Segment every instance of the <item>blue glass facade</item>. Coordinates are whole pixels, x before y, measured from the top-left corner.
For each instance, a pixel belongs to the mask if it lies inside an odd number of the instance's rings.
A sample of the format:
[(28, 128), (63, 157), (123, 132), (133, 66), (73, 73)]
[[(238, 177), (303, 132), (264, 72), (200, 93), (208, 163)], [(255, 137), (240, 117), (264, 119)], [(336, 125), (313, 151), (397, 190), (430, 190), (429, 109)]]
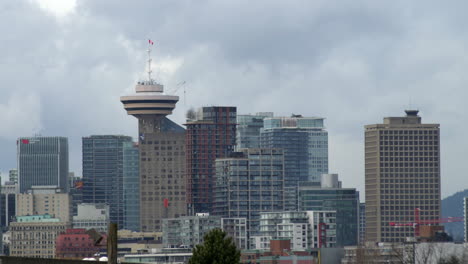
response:
[(279, 148), (284, 150), (285, 168), (285, 185), (289, 187), (295, 187), (301, 182), (320, 182), (320, 175), (328, 172), (328, 134), (323, 125), (323, 118), (310, 118), (294, 116), (290, 118), (278, 117), (264, 119), (264, 127), (261, 131), (260, 138), (260, 146), (263, 148)]
[(299, 189), (299, 210), (304, 211), (309, 211), (332, 210), (337, 212), (336, 216), (337, 230), (337, 246), (349, 246), (358, 244), (358, 229), (359, 193), (356, 189), (344, 188), (325, 188), (305, 186), (301, 186)]
[(128, 136), (110, 135), (104, 135), (100, 136), (95, 136), (85, 137), (82, 139), (83, 167), (83, 203), (108, 203), (110, 210), (110, 216), (111, 222), (117, 223), (119, 228), (124, 227), (124, 190), (123, 185), (124, 175), (123, 171), (124, 157), (123, 149), (124, 143), (132, 143), (132, 138)]
[(129, 230), (136, 231), (140, 231), (140, 197), (139, 158), (139, 149), (137, 145), (133, 143), (129, 142), (123, 142), (123, 171), (124, 213), (124, 224), (123, 228)]
[(239, 150), (245, 148), (260, 148), (260, 131), (264, 125), (264, 118), (273, 117), (273, 112), (265, 112), (263, 113), (257, 113), (254, 115), (237, 115), (237, 123), (236, 140), (237, 146), (235, 147)]

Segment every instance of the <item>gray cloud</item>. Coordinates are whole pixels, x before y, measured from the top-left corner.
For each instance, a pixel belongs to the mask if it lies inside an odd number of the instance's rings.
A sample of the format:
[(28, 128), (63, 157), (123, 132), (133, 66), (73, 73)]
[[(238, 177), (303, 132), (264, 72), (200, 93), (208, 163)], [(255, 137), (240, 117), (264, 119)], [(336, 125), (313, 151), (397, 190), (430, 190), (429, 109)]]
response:
[(346, 1), (338, 3), (327, 1), (158, 1), (143, 0), (135, 1), (84, 0), (78, 2), (74, 12), (60, 19), (50, 15), (27, 0), (0, 3), (0, 29), (3, 33), (0, 45), (0, 125), (0, 159), (0, 170), (4, 171), (15, 166), (15, 138), (39, 132), (45, 135), (63, 135), (69, 137), (71, 145), (71, 169), (81, 172), (81, 136), (107, 133), (136, 135), (136, 120), (126, 115), (117, 97), (133, 88), (134, 81), (143, 76), (146, 38), (152, 38), (156, 42), (154, 55), (157, 76), (171, 91), (179, 81), (187, 81), (185, 101), (181, 88), (177, 93), (182, 96), (173, 118), (183, 124), (184, 109), (206, 105), (237, 105), (239, 112), (272, 111), (285, 115), (296, 113), (326, 117), (330, 138), (330, 157), (331, 171), (340, 173), (345, 186), (355, 186), (364, 191), (363, 153), (363, 125), (380, 122), (384, 116), (401, 115), (410, 102), (421, 111), (423, 121), (442, 123), (442, 184), (443, 196), (468, 187), (468, 180), (463, 179), (464, 150), (468, 147), (463, 132), (467, 122), (466, 92), (468, 59), (465, 54), (468, 38), (466, 31), (465, 3), (461, 1), (441, 4), (418, 1), (394, 1), (387, 3), (371, 1)]

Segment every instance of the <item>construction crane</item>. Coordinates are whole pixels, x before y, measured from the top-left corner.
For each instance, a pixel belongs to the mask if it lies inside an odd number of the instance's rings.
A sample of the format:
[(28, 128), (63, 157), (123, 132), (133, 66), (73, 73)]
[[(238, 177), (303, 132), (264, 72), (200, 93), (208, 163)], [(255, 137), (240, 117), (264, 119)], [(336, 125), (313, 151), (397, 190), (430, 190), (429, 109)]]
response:
[(401, 227), (410, 226), (414, 228), (414, 237), (419, 237), (420, 235), (420, 226), (423, 225), (428, 225), (446, 223), (459, 222), (463, 222), (465, 218), (461, 217), (452, 217), (435, 219), (425, 220), (421, 220), (420, 217), (420, 208), (415, 208), (414, 213), (414, 222), (399, 223), (397, 222), (390, 222), (389, 225), (396, 228)]

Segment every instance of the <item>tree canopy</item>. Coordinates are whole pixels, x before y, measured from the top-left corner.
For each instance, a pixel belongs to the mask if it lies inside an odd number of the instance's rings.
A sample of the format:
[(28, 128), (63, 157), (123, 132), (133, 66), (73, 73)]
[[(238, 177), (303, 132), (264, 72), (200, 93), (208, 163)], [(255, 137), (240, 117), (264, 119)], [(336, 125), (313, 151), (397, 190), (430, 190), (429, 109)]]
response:
[(240, 250), (236, 246), (234, 242), (231, 237), (227, 237), (226, 233), (220, 229), (213, 229), (204, 236), (204, 242), (196, 246), (193, 250), (193, 256), (189, 259), (189, 264), (238, 264), (240, 261)]

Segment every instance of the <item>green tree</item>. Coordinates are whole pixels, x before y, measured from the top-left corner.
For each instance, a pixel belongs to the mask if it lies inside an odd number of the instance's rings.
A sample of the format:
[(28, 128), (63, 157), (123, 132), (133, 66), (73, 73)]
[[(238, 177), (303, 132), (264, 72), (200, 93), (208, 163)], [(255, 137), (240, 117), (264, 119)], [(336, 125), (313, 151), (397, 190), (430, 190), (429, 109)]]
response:
[(240, 261), (240, 250), (236, 246), (231, 237), (227, 237), (226, 233), (220, 229), (213, 229), (204, 236), (204, 242), (198, 245), (194, 248), (192, 252), (193, 254), (189, 261), (189, 264), (238, 264)]

